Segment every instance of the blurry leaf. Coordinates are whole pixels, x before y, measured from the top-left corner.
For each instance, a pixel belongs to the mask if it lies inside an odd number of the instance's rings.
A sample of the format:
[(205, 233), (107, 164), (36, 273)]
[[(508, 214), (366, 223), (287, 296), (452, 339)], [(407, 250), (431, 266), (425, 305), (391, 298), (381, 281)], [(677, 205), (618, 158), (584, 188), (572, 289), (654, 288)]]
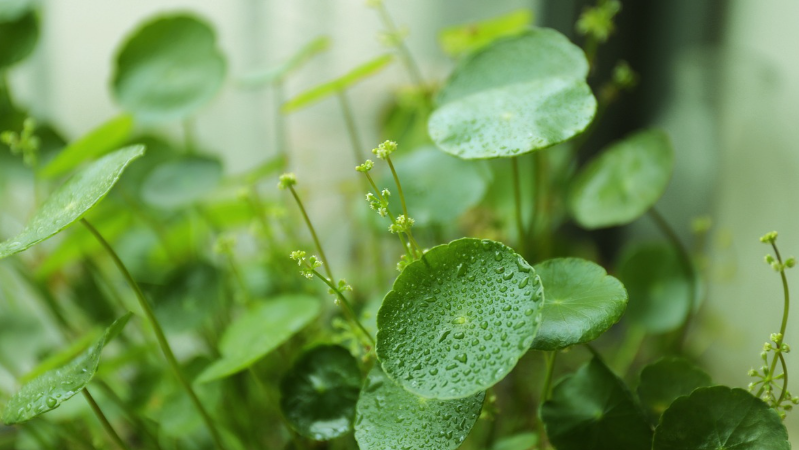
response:
[(83, 336), (65, 348), (60, 350), (39, 363), (34, 369), (18, 379), (22, 383), (27, 383), (45, 373), (49, 371), (65, 365), (77, 357), (87, 349), (97, 338), (100, 333), (100, 330), (93, 330)]
[(413, 86), (399, 89), (394, 95), (394, 102), (388, 107), (382, 120), (382, 126), (381, 135), (383, 140), (391, 140), (402, 143), (403, 148), (415, 149), (422, 146), (432, 144), (427, 129), (427, 123), (432, 110), (432, 95), (429, 88)]
[(684, 359), (675, 357), (667, 357), (645, 366), (640, 375), (640, 383), (637, 389), (638, 396), (652, 423), (656, 424), (663, 413), (678, 397), (688, 395), (697, 388), (711, 386), (712, 382), (710, 376), (705, 372)]
[(507, 14), (482, 21), (445, 28), (439, 32), (438, 38), (440, 46), (449, 56), (458, 57), (478, 50), (501, 38), (508, 37), (520, 34), (529, 29), (533, 21), (533, 13), (528, 9), (520, 9)]
[(51, 237), (78, 220), (109, 192), (121, 175), (126, 166), (144, 153), (144, 146), (132, 146), (117, 151), (101, 158), (74, 175), (47, 199), (20, 234), (0, 244), (0, 259), (28, 249), (34, 245)]
[(14, 395), (4, 407), (2, 421), (8, 425), (23, 422), (56, 408), (86, 387), (93, 377), (99, 364), (101, 352), (108, 342), (117, 336), (133, 314), (128, 312), (108, 327), (104, 333), (90, 349), (63, 367), (46, 372), (24, 385), (18, 393)]
[(355, 427), (355, 438), (361, 450), (380, 450), (389, 448), (423, 450), (454, 450), (464, 441), (480, 414), (485, 394), (481, 392), (463, 399), (447, 400), (425, 399), (408, 392), (385, 375), (376, 364), (369, 374), (357, 404), (357, 415)]
[[(25, 59), (32, 53), (35, 48), (39, 38), (39, 21), (36, 12), (32, 10), (28, 10), (20, 15), (20, 11), (25, 11), (25, 9), (10, 9), (2, 8), (0, 11), (0, 46), (0, 70), (5, 69)], [(11, 8), (17, 8), (12, 4)]]
[(50, 163), (41, 170), (40, 175), (50, 178), (63, 174), (75, 168), (83, 161), (99, 157), (122, 145), (127, 141), (133, 126), (133, 118), (128, 115), (121, 115), (106, 122), (75, 141), (62, 150)]
[(597, 103), (585, 80), (589, 67), (583, 50), (569, 42), (567, 38), (554, 30), (535, 28), (519, 36), (498, 41), (471, 56), (457, 68), (439, 94), (437, 100), (439, 107), (433, 112), (428, 125), (431, 138), (444, 151), (465, 159), (480, 159), (516, 156), (563, 142), (582, 132), (593, 119)]
[(198, 261), (186, 265), (179, 268), (168, 277), (164, 285), (154, 290), (152, 297), (156, 316), (166, 331), (179, 332), (191, 330), (200, 327), (206, 318), (220, 308), (222, 295), (219, 271), (213, 266), (205, 262)]
[(536, 449), (539, 442), (538, 434), (530, 432), (525, 432), (501, 439), (490, 449), (493, 450), (532, 450)]
[(376, 354), (386, 374), (409, 391), (428, 398), (452, 399), (472, 396), (489, 388), (504, 378), (528, 350), (539, 327), (543, 302), (543, 290), (539, 278), (532, 267), (511, 249), (498, 242), (468, 238), (462, 238), (430, 249), (423, 258), (408, 265), (398, 277), (379, 310)]
[(209, 365), (197, 378), (196, 383), (203, 383), (229, 376), (247, 368), (278, 347), (318, 316), (320, 308), (318, 299), (302, 295), (284, 295), (273, 300), (266, 301), (236, 319), (223, 334), (218, 347), (223, 358)]
[(0, 0), (0, 22), (6, 22), (13, 21), (18, 19), (33, 9), (33, 2), (30, 0)]
[(555, 351), (594, 340), (613, 326), (623, 316), (627, 302), (627, 292), (620, 281), (607, 274), (604, 268), (592, 262), (576, 258), (559, 258), (546, 261), (535, 266), (536, 272), (539, 276), (544, 287), (545, 295), (542, 322), (531, 348), (535, 350)]
[(625, 384), (600, 361), (594, 358), (575, 373), (564, 378), (555, 386), (551, 398), (541, 406), (541, 416), (551, 443), (559, 450), (649, 450), (652, 442), (652, 431), (645, 417)]
[(206, 23), (193, 16), (183, 15), (160, 16), (141, 26), (122, 46), (117, 55), (113, 83), (113, 92), (120, 105), (144, 122), (153, 122), (186, 119), (211, 100), (221, 88), (225, 77), (226, 63), (223, 55), (217, 46), (214, 30)]
[(241, 81), (241, 85), (246, 88), (258, 88), (281, 80), (287, 75), (300, 67), (315, 56), (329, 49), (331, 41), (328, 36), (320, 36), (309, 42), (290, 58), (278, 66), (251, 72), (242, 77)]
[(138, 160), (136, 164), (126, 170), (126, 175), (118, 184), (119, 190), (125, 194), (127, 199), (132, 200), (137, 200), (140, 196), (141, 187), (148, 175), (157, 167), (168, 162), (181, 158), (184, 155), (170, 143), (159, 137), (148, 135), (141, 135), (132, 137), (129, 142), (134, 142), (139, 143), (147, 148), (146, 154)]
[(222, 176), (223, 170), (221, 162), (217, 159), (197, 156), (187, 156), (182, 158), (162, 164), (154, 169), (143, 182), (141, 193), (142, 200), (150, 206), (170, 210), (188, 206), (200, 200), (217, 187)]
[(288, 422), (299, 434), (318, 441), (329, 440), (343, 435), (351, 431), (361, 384), (361, 373), (356, 360), (345, 348), (335, 345), (321, 345), (303, 353), (283, 378), (280, 385), (281, 398), (280, 403), (281, 409)]
[(596, 158), (588, 163), (574, 179), (569, 198), (570, 209), (576, 221), (585, 228), (593, 229), (626, 224), (641, 216), (654, 205), (664, 192), (672, 173), (674, 162), (673, 150), (667, 135), (660, 130), (645, 130), (626, 137), (608, 147)]
[(298, 95), (283, 105), (281, 109), (283, 113), (289, 113), (307, 106), (327, 97), (343, 91), (361, 80), (378, 72), (390, 63), (393, 59), (393, 55), (387, 54), (374, 59), (357, 67), (341, 77), (313, 88)]
[(664, 413), (655, 432), (652, 450), (702, 450), (711, 448), (716, 449), (754, 450), (787, 450), (791, 448), (787, 431), (777, 412), (770, 408), (761, 400), (744, 390), (731, 388), (724, 386), (697, 388), (690, 396), (677, 398)]

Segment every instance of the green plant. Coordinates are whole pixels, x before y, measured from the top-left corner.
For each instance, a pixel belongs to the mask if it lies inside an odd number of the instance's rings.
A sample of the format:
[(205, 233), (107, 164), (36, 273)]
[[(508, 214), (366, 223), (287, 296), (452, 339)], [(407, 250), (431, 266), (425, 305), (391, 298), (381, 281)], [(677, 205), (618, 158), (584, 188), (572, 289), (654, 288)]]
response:
[[(186, 14), (158, 17), (141, 27), (123, 43), (116, 59), (112, 93), (126, 112), (67, 145), (12, 102), (4, 72), (31, 52), (39, 32), (36, 13), (26, 1), (0, 3), (0, 34), (14, 44), (0, 51), (0, 117), (10, 170), (33, 174), (34, 198), (47, 194), (23, 229), (1, 244), (0, 338), (33, 348), (25, 353), (0, 346), (0, 364), (21, 386), (16, 393), (0, 391), (6, 428), (0, 428), (0, 448), (171, 448), (490, 449), (790, 449), (782, 419), (799, 400), (788, 389), (786, 330), (790, 301), (786, 272), (796, 261), (782, 258), (773, 232), (760, 239), (774, 250), (765, 260), (780, 275), (785, 295), (781, 326), (765, 346), (749, 390), (714, 385), (685, 344), (698, 322), (702, 276), (694, 256), (654, 207), (669, 183), (675, 159), (667, 134), (649, 128), (620, 139), (580, 168), (585, 143), (612, 102), (636, 85), (636, 76), (623, 60), (595, 93), (589, 85), (598, 47), (612, 35), (620, 2), (602, 1), (585, 11), (576, 26), (586, 41), (582, 49), (554, 30), (529, 26), (532, 14), (525, 11), (441, 31), (442, 48), (458, 61), (456, 70), (439, 88), (426, 81), (382, 0), (369, 0), (386, 30), (381, 36), (389, 51), (340, 77), (283, 101), (284, 80), (331, 44), (327, 38), (316, 38), (283, 64), (242, 76), (241, 89), (274, 89), (282, 115), (336, 96), (355, 159), (346, 198), (358, 202), (347, 223), (353, 234), (353, 258), (330, 258), (313, 210), (306, 209), (303, 179), (286, 170), (295, 168), (281, 113), (277, 115), (275, 155), (241, 176), (225, 176), (221, 161), (206, 154), (193, 133), (192, 117), (223, 87), (227, 66), (210, 24)], [(367, 160), (347, 93), (360, 81), (397, 61), (403, 65), (413, 86), (398, 92), (381, 130), (386, 139), (371, 151), (378, 161)], [(564, 235), (567, 223), (589, 230), (628, 224), (648, 213), (668, 242), (630, 246), (611, 270), (585, 256), (592, 252)], [(181, 147), (133, 130), (166, 121), (181, 121), (185, 134)], [(45, 415), (81, 391), (89, 408)], [(43, 339), (38, 320), (53, 327), (58, 339)], [(66, 230), (69, 235), (51, 245), (34, 247)], [(709, 224), (697, 222), (697, 232), (706, 234)]]

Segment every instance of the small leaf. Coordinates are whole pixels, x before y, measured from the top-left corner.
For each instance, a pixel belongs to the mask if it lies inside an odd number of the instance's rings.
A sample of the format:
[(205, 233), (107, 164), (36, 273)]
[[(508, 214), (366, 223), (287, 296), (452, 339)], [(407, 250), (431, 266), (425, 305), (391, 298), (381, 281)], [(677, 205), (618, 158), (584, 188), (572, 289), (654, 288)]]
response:
[(541, 326), (532, 345), (532, 349), (551, 351), (558, 350), (594, 340), (613, 326), (623, 316), (627, 303), (627, 293), (623, 285), (616, 278), (609, 276), (603, 268), (595, 263), (577, 258), (559, 258), (546, 261), (535, 266), (536, 272), (540, 277), (546, 293)]
[(638, 396), (652, 422), (656, 425), (663, 412), (679, 397), (688, 395), (697, 388), (710, 386), (712, 382), (710, 376), (705, 372), (684, 359), (675, 357), (667, 357), (646, 366), (642, 371), (640, 377), (640, 383), (637, 389)]
[(407, 391), (393, 381), (375, 366), (369, 374), (358, 401), (355, 429), (355, 438), (361, 450), (403, 449), (426, 450), (453, 450), (459, 447), (468, 435), (480, 414), (485, 395), (484, 391), (462, 399), (448, 400), (440, 400), (423, 398)]
[(144, 147), (139, 145), (121, 149), (98, 160), (73, 176), (50, 196), (38, 210), (20, 234), (0, 244), (0, 259), (23, 251), (51, 237), (78, 220), (108, 193), (117, 181), (128, 164), (144, 154)]
[(203, 383), (229, 376), (247, 368), (278, 347), (318, 316), (320, 308), (319, 301), (312, 297), (297, 295), (286, 295), (264, 303), (240, 316), (230, 325), (221, 338), (219, 347), (222, 358), (208, 366), (197, 378), (197, 383)]
[(533, 268), (510, 248), (495, 241), (464, 238), (430, 249), (422, 259), (412, 263), (397, 277), (392, 290), (386, 296), (378, 313), (377, 356), (386, 374), (406, 389), (427, 398), (452, 399), (472, 396), (489, 388), (504, 378), (530, 347), (540, 322), (543, 303), (543, 292), (539, 278)]
[(51, 178), (63, 174), (75, 168), (83, 161), (99, 157), (127, 142), (133, 127), (133, 118), (129, 115), (121, 115), (102, 124), (66, 147), (40, 171), (40, 176)]
[(659, 130), (645, 130), (629, 136), (605, 149), (598, 157), (588, 163), (574, 179), (569, 196), (569, 207), (574, 218), (582, 226), (588, 229), (593, 229), (626, 224), (638, 218), (653, 206), (662, 195), (665, 190), (672, 173), (674, 162), (673, 150), (667, 135)]
[(27, 5), (20, 4), (28, 2), (11, 2), (10, 7), (0, 6), (0, 42), (4, 43), (0, 47), (0, 71), (12, 66), (28, 57), (33, 52), (39, 39), (39, 22), (36, 12)]
[(625, 384), (599, 360), (594, 358), (575, 373), (564, 378), (555, 386), (551, 399), (541, 406), (541, 416), (551, 443), (559, 450), (649, 450), (652, 442), (652, 431), (643, 413)]
[(143, 25), (124, 43), (117, 55), (115, 71), (113, 78), (113, 92), (121, 106), (143, 121), (150, 122), (186, 119), (212, 99), (221, 88), (225, 77), (226, 63), (222, 53), (217, 46), (214, 30), (206, 23), (195, 17), (187, 15), (173, 15), (155, 18)]
[(296, 70), (315, 56), (329, 49), (331, 41), (328, 36), (320, 36), (311, 41), (304, 46), (288, 60), (275, 67), (254, 71), (242, 77), (241, 85), (246, 88), (257, 88), (280, 81), (284, 78), (291, 72)]
[(63, 367), (46, 372), (23, 386), (19, 392), (11, 398), (4, 408), (2, 420), (5, 424), (10, 425), (26, 421), (56, 408), (86, 387), (94, 376), (100, 361), (101, 352), (106, 345), (120, 333), (133, 313), (128, 313), (118, 319), (107, 328), (104, 333), (87, 351)]
[(533, 13), (528, 9), (521, 9), (501, 16), (477, 22), (445, 28), (439, 32), (438, 39), (441, 47), (449, 56), (458, 57), (479, 50), (499, 39), (520, 34), (527, 30), (533, 21)]
[(21, 383), (27, 383), (47, 372), (65, 365), (76, 358), (94, 343), (100, 333), (99, 328), (91, 331), (65, 348), (58, 351), (39, 363), (34, 369), (18, 379)]
[(535, 433), (529, 432), (525, 432), (501, 439), (493, 446), (491, 450), (535, 450), (539, 442), (539, 436)]
[(385, 54), (357, 67), (341, 77), (305, 91), (283, 105), (281, 109), (283, 113), (289, 113), (305, 107), (329, 96), (342, 92), (349, 87), (366, 78), (378, 72), (387, 66), (393, 59), (393, 55)]
[(200, 200), (217, 187), (222, 177), (223, 169), (221, 162), (214, 158), (195, 156), (188, 156), (164, 163), (155, 168), (144, 180), (140, 194), (144, 202), (153, 207), (170, 210), (188, 206)]
[(760, 450), (787, 450), (791, 449), (787, 431), (778, 414), (765, 403), (743, 389), (733, 389), (723, 386), (697, 388), (690, 396), (677, 398), (664, 413), (655, 432), (652, 450), (700, 450), (711, 449)]
[(361, 373), (356, 360), (345, 348), (335, 345), (321, 345), (302, 354), (282, 380), (280, 387), (281, 395), (280, 406), (287, 420), (296, 431), (306, 437), (316, 440), (329, 440), (343, 435), (351, 431), (361, 383)]

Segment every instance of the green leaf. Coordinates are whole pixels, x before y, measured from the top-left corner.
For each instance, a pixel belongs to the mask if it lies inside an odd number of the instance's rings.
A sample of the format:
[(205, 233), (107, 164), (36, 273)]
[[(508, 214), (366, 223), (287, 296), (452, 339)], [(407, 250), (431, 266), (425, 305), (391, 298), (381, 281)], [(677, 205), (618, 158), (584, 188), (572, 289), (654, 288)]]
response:
[(656, 424), (663, 413), (678, 397), (688, 395), (697, 388), (711, 386), (712, 382), (708, 374), (683, 358), (673, 357), (666, 357), (646, 366), (641, 372), (639, 385), (637, 389), (638, 396), (641, 402), (649, 416), (652, 423)]
[(439, 43), (444, 52), (453, 57), (458, 57), (481, 49), (499, 39), (520, 34), (527, 30), (533, 21), (533, 13), (528, 9), (520, 9), (507, 14), (482, 21), (449, 27), (440, 31), (438, 37)]
[(38, 210), (20, 234), (0, 244), (0, 259), (23, 251), (51, 237), (78, 220), (110, 191), (129, 163), (144, 154), (144, 147), (139, 145), (124, 148), (101, 158), (73, 176), (50, 196)]
[(128, 139), (133, 127), (133, 119), (130, 115), (124, 114), (104, 123), (66, 147), (48, 164), (41, 171), (39, 175), (50, 178), (63, 174), (75, 168), (83, 161), (99, 157), (124, 144)]
[(25, 383), (29, 382), (47, 372), (65, 365), (77, 357), (86, 350), (90, 345), (94, 343), (100, 333), (99, 328), (91, 331), (66, 347), (58, 351), (39, 363), (34, 369), (19, 378), (20, 382)]
[(207, 317), (219, 308), (220, 304), (219, 300), (222, 296), (220, 273), (217, 268), (205, 262), (196, 261), (179, 268), (169, 276), (164, 284), (155, 289), (151, 298), (155, 299), (154, 310), (157, 317), (165, 330), (171, 332), (180, 332), (199, 328)]
[(596, 158), (588, 163), (575, 178), (571, 187), (569, 198), (569, 207), (574, 218), (584, 228), (593, 229), (626, 224), (638, 218), (653, 206), (662, 195), (666, 188), (672, 173), (674, 162), (673, 150), (667, 135), (659, 130), (644, 130), (631, 135), (611, 145)]
[(323, 345), (304, 352), (282, 379), (280, 387), (281, 394), (280, 405), (284, 415), (292, 427), (303, 436), (316, 440), (329, 440), (343, 435), (351, 431), (361, 384), (361, 373), (356, 360), (345, 348), (335, 345)]
[(505, 377), (529, 348), (540, 324), (543, 301), (543, 291), (539, 277), (531, 266), (511, 249), (498, 242), (468, 238), (464, 238), (430, 249), (423, 258), (408, 265), (397, 278), (392, 289), (386, 296), (378, 313), (377, 356), (386, 374), (408, 390), (426, 398), (449, 399), (469, 397), (486, 390)]
[(538, 434), (530, 432), (525, 432), (501, 439), (493, 446), (491, 450), (532, 450), (536, 449), (539, 442)]
[(480, 159), (515, 156), (554, 145), (569, 139), (584, 130), (594, 117), (597, 102), (585, 81), (588, 67), (584, 52), (561, 34), (551, 29), (536, 28), (516, 37), (501, 40), (476, 53), (458, 67), (438, 96), (439, 107), (431, 115), (428, 126), (431, 138), (444, 151), (465, 159)]
[(317, 102), (329, 96), (342, 92), (363, 79), (368, 77), (378, 72), (387, 66), (393, 59), (393, 55), (387, 54), (378, 57), (357, 67), (341, 77), (305, 91), (283, 105), (281, 109), (283, 113), (289, 113), (305, 107)]
[(318, 316), (320, 309), (319, 300), (312, 297), (301, 295), (285, 295), (276, 299), (265, 302), (236, 319), (224, 333), (220, 341), (219, 348), (222, 357), (204, 370), (197, 378), (197, 383), (203, 383), (229, 376), (247, 368), (274, 350)]
[(208, 24), (191, 15), (170, 15), (156, 18), (143, 25), (123, 45), (117, 56), (113, 84), (113, 92), (122, 107), (135, 114), (137, 118), (145, 122), (154, 122), (186, 119), (212, 99), (221, 88), (225, 77), (226, 63), (223, 54), (217, 46), (214, 30)]
[(369, 374), (358, 401), (355, 429), (355, 438), (361, 450), (403, 449), (426, 450), (454, 450), (465, 440), (479, 416), (485, 396), (484, 391), (461, 399), (449, 400), (426, 399), (407, 391), (393, 381), (375, 366)]
[(546, 293), (541, 325), (532, 345), (532, 349), (550, 351), (558, 350), (594, 340), (619, 321), (626, 308), (627, 302), (627, 293), (621, 282), (606, 273), (605, 269), (595, 263), (577, 258), (559, 258), (546, 261), (535, 266), (536, 272), (540, 277)]
[(203, 198), (217, 187), (223, 175), (223, 168), (221, 163), (218, 159), (198, 156), (187, 156), (179, 159), (163, 163), (150, 172), (143, 182), (140, 195), (143, 201), (153, 207), (170, 210), (188, 206)]
[(5, 424), (10, 425), (26, 421), (56, 408), (86, 387), (94, 376), (100, 361), (101, 352), (106, 345), (120, 333), (132, 315), (130, 312), (118, 319), (107, 328), (102, 336), (84, 353), (63, 367), (46, 372), (23, 386), (19, 392), (11, 398), (4, 408), (2, 420)]
[(18, 19), (29, 12), (33, 7), (32, 0), (2, 0), (0, 3), (0, 22), (4, 22), (13, 21)]
[(559, 450), (649, 450), (652, 442), (652, 431), (643, 413), (625, 384), (599, 360), (594, 358), (575, 373), (564, 378), (555, 386), (551, 399), (541, 406), (541, 416), (551, 443)]
[(650, 333), (664, 333), (680, 327), (689, 312), (691, 300), (691, 283), (681, 265), (678, 253), (673, 247), (663, 244), (647, 244), (633, 247), (626, 251), (619, 266), (618, 276), (628, 290), (629, 298), (627, 314), (630, 320), (641, 325)]
[(787, 450), (791, 448), (786, 428), (776, 412), (768, 407), (766, 403), (744, 390), (731, 388), (724, 386), (697, 388), (690, 396), (677, 398), (664, 413), (656, 430), (652, 450), (694, 450), (717, 449), (753, 450)]
[(24, 6), (17, 7), (16, 2), (12, 2), (11, 8), (0, 10), (0, 42), (4, 43), (0, 47), (0, 70), (6, 69), (27, 58), (34, 50), (39, 38), (39, 21), (35, 11)]
[(296, 70), (315, 56), (330, 49), (331, 39), (327, 36), (320, 36), (309, 42), (289, 59), (276, 67), (272, 67), (251, 72), (242, 77), (241, 85), (246, 88), (259, 88), (282, 80), (291, 72)]

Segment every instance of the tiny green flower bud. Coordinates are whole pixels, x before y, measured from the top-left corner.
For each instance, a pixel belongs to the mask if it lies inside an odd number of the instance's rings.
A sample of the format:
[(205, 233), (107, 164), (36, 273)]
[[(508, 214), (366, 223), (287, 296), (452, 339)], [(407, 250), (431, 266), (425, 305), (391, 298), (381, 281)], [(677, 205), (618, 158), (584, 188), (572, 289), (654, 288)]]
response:
[(763, 347), (763, 351), (766, 352), (772, 350), (773, 350), (773, 348), (770, 343), (764, 343)]
[(372, 169), (374, 165), (373, 161), (367, 159), (364, 163), (356, 167), (355, 169), (360, 172), (364, 173), (368, 172)]
[(372, 150), (372, 153), (376, 155), (380, 159), (387, 159), (391, 153), (392, 153), (397, 149), (398, 145), (396, 142), (387, 140), (382, 143), (376, 148)]
[[(704, 215), (699, 217), (694, 218), (692, 222), (692, 229), (694, 233), (698, 234), (707, 232), (712, 226), (712, 221), (711, 217), (707, 215)], [(615, 79), (615, 72), (614, 74), (614, 81), (620, 81)], [(626, 70), (631, 70), (628, 65)], [(617, 71), (619, 66), (617, 65)]]
[(789, 400), (794, 404), (799, 404), (799, 397), (793, 397)]
[(771, 266), (774, 271), (779, 272), (783, 269), (783, 266), (776, 261), (772, 263)]
[(786, 413), (782, 411), (778, 411), (778, 415), (780, 416), (781, 420), (784, 420), (786, 416)]
[(774, 263), (775, 260), (772, 255), (768, 254), (767, 254), (764, 259), (766, 263), (770, 265)]
[(295, 173), (285, 173), (280, 175), (279, 179), (278, 188), (283, 190), (295, 185), (297, 183)]
[(751, 392), (752, 392), (755, 386), (755, 383), (749, 383), (748, 386), (748, 391)]
[(789, 257), (785, 262), (785, 267), (789, 268), (793, 268), (795, 266), (796, 262), (795, 258), (793, 257)]
[(770, 244), (776, 241), (778, 234), (775, 230), (771, 232), (767, 233), (761, 237), (760, 238), (760, 242)]
[(780, 349), (782, 353), (789, 353), (790, 351), (790, 346), (787, 344), (783, 343)]
[(789, 402), (788, 404), (785, 404), (781, 407), (786, 411), (791, 411), (793, 407)]
[(783, 337), (781, 333), (771, 333), (770, 336), (770, 340), (775, 343), (777, 343), (781, 341)]
[(751, 377), (756, 377), (757, 375), (757, 371), (753, 369), (751, 369), (746, 373)]
[(302, 265), (302, 263), (305, 259), (306, 251), (297, 250), (293, 251), (292, 251), (289, 258), (298, 262), (298, 265)]
[(391, 194), (389, 190), (384, 188), (381, 192), (381, 195), (386, 198), (390, 197)]

